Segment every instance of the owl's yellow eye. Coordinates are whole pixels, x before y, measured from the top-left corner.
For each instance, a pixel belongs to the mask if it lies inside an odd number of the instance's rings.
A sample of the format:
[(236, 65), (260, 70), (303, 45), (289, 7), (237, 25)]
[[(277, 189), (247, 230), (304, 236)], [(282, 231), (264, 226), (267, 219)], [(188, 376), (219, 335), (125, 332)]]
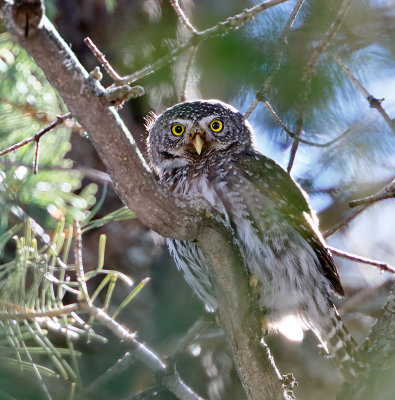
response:
[(223, 127), (223, 122), (219, 120), (215, 119), (210, 124), (210, 128), (213, 132), (217, 133), (222, 131)]
[(172, 124), (171, 130), (172, 134), (176, 136), (179, 136), (183, 134), (185, 130), (185, 127), (183, 125), (179, 124), (174, 124), (173, 126)]

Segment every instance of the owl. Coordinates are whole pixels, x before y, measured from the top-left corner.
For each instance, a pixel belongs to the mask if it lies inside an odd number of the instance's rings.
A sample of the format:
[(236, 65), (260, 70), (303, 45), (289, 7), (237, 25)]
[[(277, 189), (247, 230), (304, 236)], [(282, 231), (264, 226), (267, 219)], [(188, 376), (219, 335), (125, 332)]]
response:
[[(332, 294), (344, 296), (337, 269), (319, 231), (315, 215), (310, 209), (306, 195), (285, 170), (274, 161), (258, 152), (255, 147), (252, 129), (242, 114), (233, 107), (218, 100), (199, 100), (178, 104), (168, 109), (148, 124), (148, 155), (151, 168), (161, 184), (169, 191), (180, 196), (203, 198), (227, 220), (241, 252), (257, 292), (257, 302), (265, 313), (264, 318), (270, 330), (277, 330), (290, 317), (304, 329), (309, 329), (313, 331), (324, 349), (333, 359), (347, 380), (354, 380), (357, 374), (357, 346), (344, 326), (331, 299)], [(218, 307), (210, 273), (210, 266), (199, 248), (198, 243), (181, 240), (166, 239), (170, 252), (186, 280), (198, 297), (213, 311)]]

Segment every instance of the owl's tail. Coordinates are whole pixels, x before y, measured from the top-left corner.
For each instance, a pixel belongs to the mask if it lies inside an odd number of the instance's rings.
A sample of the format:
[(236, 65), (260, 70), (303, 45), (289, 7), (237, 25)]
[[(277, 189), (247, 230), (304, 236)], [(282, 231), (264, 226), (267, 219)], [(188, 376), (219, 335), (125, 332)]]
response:
[[(363, 358), (358, 346), (344, 325), (334, 305), (332, 306), (329, 312), (329, 316), (330, 320), (320, 332), (321, 336), (320, 339), (324, 347), (328, 352), (330, 359), (331, 357), (346, 380), (351, 382), (356, 380), (363, 370)], [(326, 321), (328, 321), (328, 314), (326, 317)]]

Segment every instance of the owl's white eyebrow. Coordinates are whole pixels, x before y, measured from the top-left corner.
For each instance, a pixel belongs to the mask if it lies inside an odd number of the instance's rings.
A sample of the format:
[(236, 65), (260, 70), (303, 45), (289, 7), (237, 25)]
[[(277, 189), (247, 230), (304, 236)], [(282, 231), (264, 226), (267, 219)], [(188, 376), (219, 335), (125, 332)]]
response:
[(183, 125), (186, 126), (186, 127), (191, 125), (191, 120), (186, 119), (182, 119), (178, 118), (170, 121), (171, 124), (178, 123)]
[(221, 119), (219, 115), (214, 114), (212, 115), (201, 118), (199, 122), (202, 124), (207, 124), (213, 120), (216, 119)]

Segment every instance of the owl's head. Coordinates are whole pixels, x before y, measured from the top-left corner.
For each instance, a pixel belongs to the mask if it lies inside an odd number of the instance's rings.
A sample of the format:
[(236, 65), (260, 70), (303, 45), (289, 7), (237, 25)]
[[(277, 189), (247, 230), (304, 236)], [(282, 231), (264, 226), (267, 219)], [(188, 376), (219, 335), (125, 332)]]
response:
[(200, 100), (198, 101), (186, 102), (178, 104), (168, 109), (149, 124), (148, 151), (150, 162), (155, 171), (159, 176), (163, 172), (191, 165), (202, 165), (215, 156), (227, 157), (231, 154), (252, 150), (252, 134), (251, 127), (242, 114), (233, 107), (218, 100)]

